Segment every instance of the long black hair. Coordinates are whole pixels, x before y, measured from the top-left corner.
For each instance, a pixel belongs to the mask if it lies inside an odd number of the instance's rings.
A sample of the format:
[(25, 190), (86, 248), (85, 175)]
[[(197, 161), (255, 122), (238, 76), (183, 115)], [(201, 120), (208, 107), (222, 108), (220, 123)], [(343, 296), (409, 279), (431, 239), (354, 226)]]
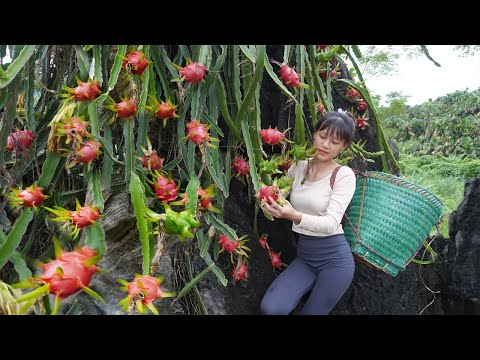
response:
[(353, 136), (355, 129), (355, 122), (353, 118), (350, 114), (342, 112), (331, 111), (325, 114), (320, 118), (316, 124), (314, 129), (314, 133), (317, 133), (319, 131), (326, 130), (329, 136), (332, 134), (349, 146), (353, 140)]

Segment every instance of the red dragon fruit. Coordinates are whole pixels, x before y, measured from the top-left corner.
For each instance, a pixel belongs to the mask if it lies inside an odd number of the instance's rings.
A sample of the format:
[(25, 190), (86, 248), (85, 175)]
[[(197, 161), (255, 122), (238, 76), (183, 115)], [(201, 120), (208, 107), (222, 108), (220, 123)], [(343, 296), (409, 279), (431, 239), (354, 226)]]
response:
[(288, 171), (292, 164), (292, 160), (291, 159), (287, 157), (288, 158), (284, 158), (283, 161), (280, 165), (281, 169), (284, 171)]
[(206, 125), (197, 120), (192, 120), (186, 125), (188, 133), (184, 139), (188, 139), (198, 145), (206, 141), (207, 146), (215, 148), (217, 147), (209, 142), (214, 141), (219, 142), (219, 140), (215, 138), (212, 138), (208, 131), (211, 126), (210, 125), (206, 126)]
[(155, 116), (163, 121), (163, 127), (167, 126), (166, 125), (167, 120), (171, 118), (178, 118), (179, 116), (180, 115), (176, 114), (177, 105), (173, 105), (170, 101), (165, 102), (161, 101), (161, 102), (156, 104), (157, 110), (155, 114)]
[(271, 196), (273, 200), (278, 203), (280, 198), (279, 194), (281, 193), (276, 185), (267, 186), (265, 185), (258, 190), (256, 195), (259, 202), (265, 202), (269, 204), (270, 205), (271, 204), (269, 199), (267, 198)]
[(280, 256), (281, 254), (269, 249), (268, 252), (271, 262), (272, 266), (275, 268), (280, 268), (283, 264)]
[(67, 131), (67, 135), (68, 139), (66, 143), (68, 144), (73, 138), (75, 138), (80, 141), (85, 137), (86, 137), (90, 134), (89, 133), (87, 129), (88, 123), (81, 118), (77, 117), (72, 117), (65, 122), (64, 129)]
[(129, 118), (135, 115), (137, 111), (137, 109), (135, 103), (133, 99), (126, 99), (118, 103), (115, 104), (116, 117), (121, 118)]
[(173, 181), (170, 174), (168, 178), (164, 176), (157, 171), (155, 171), (155, 177), (156, 175), (155, 181), (148, 180), (152, 185), (155, 191), (155, 194), (158, 200), (163, 203), (169, 203), (175, 200), (178, 196), (178, 190), (179, 186)]
[(100, 151), (101, 143), (92, 139), (90, 139), (80, 144), (79, 148), (73, 155), (73, 160), (65, 167), (68, 169), (74, 166), (78, 163), (83, 163), (87, 164), (87, 169), (90, 170), (91, 162), (99, 157), (102, 152)]
[(125, 290), (129, 293), (127, 297), (120, 301), (117, 305), (122, 306), (122, 311), (126, 311), (133, 300), (134, 301), (137, 309), (140, 314), (144, 315), (146, 312), (144, 305), (155, 315), (159, 315), (158, 311), (153, 304), (156, 299), (176, 296), (175, 292), (165, 292), (159, 287), (166, 277), (162, 276), (157, 278), (147, 275), (136, 274), (134, 280), (129, 283), (121, 279), (117, 280), (123, 285), (120, 290)]
[(356, 121), (357, 127), (363, 130), (368, 126), (367, 119), (363, 117), (360, 117), (356, 119)]
[(76, 211), (71, 211), (55, 205), (54, 209), (44, 206), (45, 209), (58, 216), (52, 220), (65, 223), (62, 228), (70, 227), (70, 235), (75, 239), (78, 235), (81, 229), (85, 227), (96, 223), (96, 222), (101, 216), (99, 212), (99, 208), (97, 206), (87, 205), (82, 207), (79, 202), (76, 198)]
[(268, 235), (266, 234), (262, 234), (259, 238), (258, 240), (263, 249), (269, 250), (268, 239)]
[(72, 225), (77, 227), (81, 229), (94, 223), (98, 218), (100, 216), (98, 207), (94, 206), (84, 206), (86, 207), (81, 207), (76, 210), (69, 213), (70, 219), (71, 217)]
[(156, 150), (153, 150), (153, 151), (149, 153), (145, 153), (144, 157), (139, 158), (141, 159), (143, 168), (149, 170), (158, 170), (162, 169), (163, 159), (159, 157)]
[(263, 142), (272, 145), (272, 146), (278, 144), (284, 140), (285, 140), (285, 134), (286, 130), (283, 132), (278, 131), (277, 128), (273, 129), (272, 130), (271, 126), (267, 129), (263, 129), (260, 131), (260, 135), (262, 139)]
[(240, 245), (240, 241), (233, 241), (228, 238), (225, 234), (221, 234), (219, 237), (218, 241), (221, 247), (221, 251), (225, 251), (231, 253), (233, 253)]
[(129, 71), (133, 74), (137, 74), (141, 76), (149, 64), (149, 63), (142, 51), (131, 51), (126, 57), (122, 63), (122, 67)]
[(204, 65), (198, 62), (191, 62), (193, 63), (189, 63), (184, 67), (179, 67), (179, 72), (182, 78), (183, 78), (188, 82), (192, 84), (196, 83), (202, 80), (203, 80), (206, 75), (207, 71)]
[(247, 270), (247, 263), (245, 262), (240, 262), (236, 265), (234, 265), (231, 271), (231, 274), (235, 282), (237, 282), (246, 279), (247, 275), (248, 277)]
[(361, 97), (360, 93), (355, 89), (351, 87), (348, 87), (347, 92), (347, 96), (353, 99), (360, 99)]
[(231, 168), (232, 166), (233, 172), (237, 175), (242, 176), (246, 176), (248, 175), (250, 171), (250, 167), (248, 161), (241, 157), (235, 157), (232, 161)]
[(359, 111), (363, 111), (367, 109), (368, 107), (368, 105), (364, 99), (360, 99), (359, 103), (357, 104), (357, 108)]
[(31, 148), (33, 141), (35, 137), (33, 131), (29, 130), (18, 130), (7, 137), (7, 144), (6, 151), (11, 151), (15, 150), (22, 153), (23, 150)]
[[(212, 184), (204, 190), (200, 186), (197, 191), (199, 202), (199, 210), (206, 210), (221, 213), (221, 211), (217, 208), (212, 205), (211, 200), (214, 196), (215, 190), (215, 184)], [(185, 206), (188, 200), (188, 196), (187, 193), (183, 193), (181, 201), (172, 203), (171, 205), (181, 205)]]
[[(86, 246), (71, 252), (61, 252), (56, 259), (44, 264), (39, 265), (44, 270), (43, 274), (30, 279), (16, 285), (16, 287), (39, 287), (39, 288), (18, 298), (16, 302), (23, 302), (28, 300), (32, 303), (38, 296), (50, 293), (56, 296), (58, 300), (62, 300), (82, 289), (100, 301), (105, 302), (102, 298), (88, 286), (95, 272), (99, 271), (98, 267), (94, 264), (98, 261), (97, 253), (92, 249)], [(61, 302), (56, 301), (52, 314), (57, 314)]]
[(29, 208), (33, 207), (35, 209), (39, 207), (49, 196), (43, 195), (43, 188), (37, 186), (34, 184), (29, 187), (23, 190), (19, 189), (12, 189), (13, 195), (9, 195), (8, 197), (11, 201), (11, 205), (16, 206), (23, 206)]
[(86, 82), (82, 82), (78, 79), (77, 82), (78, 86), (74, 88), (63, 86), (67, 90), (67, 94), (61, 94), (60, 97), (66, 97), (68, 101), (73, 99), (80, 102), (89, 102), (93, 100), (101, 93), (100, 88), (100, 83), (96, 80), (94, 81), (90, 79)]
[(308, 88), (308, 85), (300, 82), (299, 79), (300, 75), (295, 71), (294, 67), (290, 67), (287, 65), (283, 65), (280, 69), (280, 77), (279, 77), (286, 86), (294, 87), (301, 87)]

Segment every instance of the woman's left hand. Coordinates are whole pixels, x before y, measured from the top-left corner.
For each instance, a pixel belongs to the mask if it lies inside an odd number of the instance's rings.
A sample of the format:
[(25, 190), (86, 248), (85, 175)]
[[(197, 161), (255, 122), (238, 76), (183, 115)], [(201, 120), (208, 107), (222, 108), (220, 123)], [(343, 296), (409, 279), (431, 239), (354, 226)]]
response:
[[(285, 199), (281, 196), (281, 201), (284, 203), (281, 205), (276, 202), (269, 196), (268, 198), (271, 204), (265, 203), (262, 209), (274, 217), (279, 218), (283, 218), (295, 221), (297, 220), (300, 214), (293, 207), (290, 202)], [(300, 218), (301, 220), (301, 215)]]

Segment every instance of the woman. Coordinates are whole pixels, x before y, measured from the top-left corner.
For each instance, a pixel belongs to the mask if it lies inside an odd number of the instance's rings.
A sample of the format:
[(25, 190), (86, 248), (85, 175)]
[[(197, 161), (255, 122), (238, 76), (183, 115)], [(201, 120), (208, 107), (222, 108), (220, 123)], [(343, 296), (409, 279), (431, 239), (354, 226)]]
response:
[(284, 218), (293, 221), (292, 230), (299, 234), (297, 256), (269, 287), (261, 303), (261, 313), (273, 315), (289, 314), (296, 306), (304, 294), (311, 290), (311, 294), (299, 314), (328, 314), (337, 303), (351, 284), (355, 269), (354, 259), (341, 225), (341, 220), (355, 192), (356, 180), (354, 172), (347, 166), (340, 166), (333, 160), (351, 144), (355, 127), (353, 119), (343, 112), (329, 112), (322, 117), (315, 126), (313, 142), (316, 152), (314, 158), (307, 161), (301, 161), (291, 167), (288, 172), (288, 177), (294, 177), (289, 203), (286, 199), (282, 206), (269, 198), (271, 205), (266, 204), (261, 208), (275, 218)]

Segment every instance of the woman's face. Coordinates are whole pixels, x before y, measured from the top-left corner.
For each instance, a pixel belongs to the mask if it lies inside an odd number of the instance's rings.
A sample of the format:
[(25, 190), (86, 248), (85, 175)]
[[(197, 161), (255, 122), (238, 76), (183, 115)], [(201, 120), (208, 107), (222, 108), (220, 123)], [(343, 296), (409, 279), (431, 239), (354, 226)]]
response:
[(327, 161), (334, 159), (337, 155), (348, 146), (344, 141), (336, 137), (333, 132), (328, 135), (328, 131), (326, 129), (315, 132), (313, 142), (316, 149), (316, 160)]

